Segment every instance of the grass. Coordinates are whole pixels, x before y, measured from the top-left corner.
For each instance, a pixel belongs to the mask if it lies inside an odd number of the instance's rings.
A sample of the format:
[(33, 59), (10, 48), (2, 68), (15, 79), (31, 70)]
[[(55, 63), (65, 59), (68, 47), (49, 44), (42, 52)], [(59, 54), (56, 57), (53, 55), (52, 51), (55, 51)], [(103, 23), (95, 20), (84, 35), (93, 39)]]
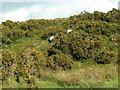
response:
[(117, 73), (116, 66), (110, 65), (102, 66), (104, 65), (95, 65), (97, 66), (90, 65), (90, 66), (82, 68), (81, 70), (81, 68), (74, 70), (70, 71), (66, 72), (68, 71), (63, 71), (52, 74), (52, 78), (53, 77), (59, 81), (65, 84), (70, 85), (79, 85), (81, 87), (89, 87), (87, 88), (93, 87), (97, 87), (101, 84), (105, 83), (105, 81), (113, 79), (117, 77)]
[(58, 83), (50, 81), (37, 81), (36, 84), (38, 87), (39, 88), (64, 88), (58, 84)]
[(3, 87), (9, 88), (11, 87), (18, 88), (16, 87), (23, 88), (33, 87), (42, 88), (118, 88), (118, 73), (116, 67), (117, 69), (117, 65), (110, 64), (106, 65), (94, 65), (84, 66), (84, 64), (80, 64), (82, 66), (80, 66), (78, 70), (78, 68), (70, 70), (65, 71), (61, 71), (41, 70), (41, 78), (35, 78), (35, 85), (33, 86), (29, 84), (28, 84), (23, 80), (22, 79), (20, 83), (17, 83), (14, 78), (9, 78), (7, 82), (8, 83), (3, 83)]
[[(29, 47), (29, 48), (33, 48), (38, 50), (39, 51), (43, 51), (43, 52), (47, 51), (47, 48), (48, 50), (51, 46), (51, 45), (47, 40), (43, 40), (39, 37), (37, 36), (33, 36), (35, 37), (31, 37), (27, 38), (29, 37), (24, 37), (15, 41), (15, 42), (9, 45), (8, 44), (8, 48), (4, 48), (4, 49), (8, 49), (17, 53), (21, 53), (22, 51), (23, 50), (24, 50)], [(36, 44), (36, 46), (32, 46), (35, 44)]]
[(98, 86), (100, 88), (114, 88), (112, 87), (117, 88), (118, 88), (118, 78), (114, 78), (116, 79), (108, 80), (104, 83)]
[(96, 87), (88, 85), (66, 85), (68, 84), (60, 85), (60, 84), (56, 82), (51, 82), (53, 81), (49, 82), (51, 81), (37, 81), (36, 85), (40, 88), (118, 88), (118, 79), (116, 78), (114, 79), (105, 81), (105, 82)]

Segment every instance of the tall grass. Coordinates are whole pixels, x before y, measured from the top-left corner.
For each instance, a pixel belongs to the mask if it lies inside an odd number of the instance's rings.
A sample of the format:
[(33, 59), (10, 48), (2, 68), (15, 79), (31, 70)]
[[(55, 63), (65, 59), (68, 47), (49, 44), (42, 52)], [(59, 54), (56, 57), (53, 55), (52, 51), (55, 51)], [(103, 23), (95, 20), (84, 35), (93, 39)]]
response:
[[(96, 88), (94, 87), (98, 87), (106, 82), (106, 81), (115, 79), (116, 77), (116, 80), (113, 82), (117, 82), (118, 81), (117, 77), (118, 79), (118, 76), (117, 65), (111, 64), (107, 64), (109, 65), (90, 65), (87, 67), (76, 69), (74, 69), (70, 71), (62, 71), (56, 72), (52, 73), (54, 72), (51, 72), (47, 73), (49, 72), (44, 73), (43, 80), (45, 79), (46, 81), (45, 77), (49, 77), (49, 79), (52, 78), (50, 79), (59, 83), (59, 84), (63, 86), (66, 85), (76, 85), (80, 87), (88, 87), (88, 88), (92, 87)], [(112, 81), (111, 82), (112, 84)]]
[(75, 68), (71, 70), (63, 71), (57, 71), (45, 70), (41, 70), (41, 77), (39, 78), (35, 78), (34, 81), (34, 85), (32, 84), (28, 84), (23, 80), (22, 79), (20, 83), (16, 82), (15, 78), (8, 77), (10, 78), (5, 82), (3, 84), (3, 88), (34, 88), (118, 88), (118, 76), (117, 65), (113, 64), (101, 65), (94, 65), (84, 66), (84, 64), (79, 64), (81, 65), (80, 67), (75, 69)]

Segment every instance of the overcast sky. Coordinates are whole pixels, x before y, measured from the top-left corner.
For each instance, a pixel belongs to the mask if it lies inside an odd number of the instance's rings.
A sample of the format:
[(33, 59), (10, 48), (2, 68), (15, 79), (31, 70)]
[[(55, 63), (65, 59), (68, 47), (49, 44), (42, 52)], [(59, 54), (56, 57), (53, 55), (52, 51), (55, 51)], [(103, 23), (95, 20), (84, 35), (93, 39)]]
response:
[[(31, 19), (49, 19), (60, 18), (64, 18), (69, 17), (69, 16), (78, 14), (84, 10), (89, 12), (98, 11), (106, 12), (112, 10), (112, 8), (114, 8), (118, 9), (118, 4), (119, 0), (2, 0), (0, 3), (2, 6), (1, 10), (0, 11), (0, 16), (2, 16), (2, 18), (0, 18), (0, 22), (3, 21), (9, 20), (16, 21), (25, 21)], [(24, 2), (25, 1), (27, 2)]]

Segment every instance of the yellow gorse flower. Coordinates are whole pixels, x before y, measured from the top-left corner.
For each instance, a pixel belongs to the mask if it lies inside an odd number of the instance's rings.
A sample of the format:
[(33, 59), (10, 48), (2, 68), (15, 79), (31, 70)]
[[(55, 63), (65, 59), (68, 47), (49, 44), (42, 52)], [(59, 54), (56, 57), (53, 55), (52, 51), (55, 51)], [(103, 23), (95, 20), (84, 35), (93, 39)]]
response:
[(91, 45), (94, 45), (96, 43), (94, 42), (96, 41), (92, 40), (90, 41)]
[(22, 53), (22, 55), (25, 55), (25, 53)]
[(45, 60), (45, 57), (44, 56), (40, 56), (41, 61), (42, 60)]
[(33, 49), (32, 52), (37, 52), (37, 50), (35, 49)]
[(106, 51), (107, 54), (115, 54), (115, 52), (113, 51)]

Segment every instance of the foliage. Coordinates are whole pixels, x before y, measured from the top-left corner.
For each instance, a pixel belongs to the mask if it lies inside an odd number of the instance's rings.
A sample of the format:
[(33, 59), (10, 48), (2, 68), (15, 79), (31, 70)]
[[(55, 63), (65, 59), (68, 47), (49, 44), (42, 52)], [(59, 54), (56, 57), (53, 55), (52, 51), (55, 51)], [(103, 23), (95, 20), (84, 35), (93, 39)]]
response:
[(16, 53), (9, 50), (4, 50), (2, 53), (2, 72), (1, 70), (3, 77), (2, 76), (3, 80), (5, 80), (10, 76), (14, 76), (14, 73), (16, 69), (16, 65), (18, 58), (17, 60), (17, 56)]
[(35, 77), (40, 77), (40, 69), (42, 69), (42, 65), (44, 68), (45, 64), (44, 63), (46, 59), (45, 55), (44, 55), (35, 49), (29, 49), (29, 48), (23, 51), (23, 52), (19, 58), (18, 66), (16, 72), (15, 71), (16, 75), (18, 81), (19, 83), (19, 78), (21, 77), (25, 79), (29, 84), (29, 81)]
[[(2, 73), (3, 75), (2, 80), (8, 82), (10, 78), (14, 78), (18, 84), (22, 82), (22, 80), (28, 83), (33, 85), (34, 88), (35, 84), (35, 78), (41, 78), (42, 73), (41, 70), (51, 70), (56, 71), (61, 70), (65, 71), (66, 70), (70, 70), (74, 69), (74, 66), (76, 66), (75, 62), (80, 63), (85, 63), (85, 62), (97, 64), (102, 64), (104, 65), (113, 63), (115, 64), (119, 62), (118, 57), (118, 46), (120, 35), (119, 36), (120, 26), (120, 17), (119, 19), (120, 10), (112, 9), (114, 10), (109, 11), (106, 13), (95, 11), (93, 12), (95, 13), (90, 13), (85, 11), (80, 13), (79, 15), (70, 16), (69, 18), (64, 18), (51, 20), (37, 19), (33, 19), (23, 22), (13, 22), (9, 20), (8, 20), (0, 25), (2, 29), (2, 38), (1, 36), (2, 42), (2, 57), (0, 53), (0, 58), (2, 58)], [(47, 42), (48, 38), (53, 35), (55, 37), (53, 41), (51, 42)], [(73, 83), (78, 83), (71, 79), (66, 82), (70, 84)], [(65, 33), (68, 29), (72, 29), (72, 33), (65, 34)], [(86, 69), (87, 72), (90, 69)], [(77, 77), (73, 79), (77, 80)]]
[(73, 67), (73, 62), (71, 58), (69, 58), (71, 57), (63, 54), (58, 55), (60, 54), (58, 54), (50, 56), (48, 61), (47, 62), (47, 67), (49, 67), (53, 69), (54, 70), (61, 70), (72, 69), (73, 68), (72, 65)]
[(44, 31), (43, 38), (45, 38), (45, 39), (50, 37), (51, 36), (57, 35), (56, 34), (61, 32), (65, 30), (65, 29), (57, 25), (55, 26), (51, 26), (47, 27)]

